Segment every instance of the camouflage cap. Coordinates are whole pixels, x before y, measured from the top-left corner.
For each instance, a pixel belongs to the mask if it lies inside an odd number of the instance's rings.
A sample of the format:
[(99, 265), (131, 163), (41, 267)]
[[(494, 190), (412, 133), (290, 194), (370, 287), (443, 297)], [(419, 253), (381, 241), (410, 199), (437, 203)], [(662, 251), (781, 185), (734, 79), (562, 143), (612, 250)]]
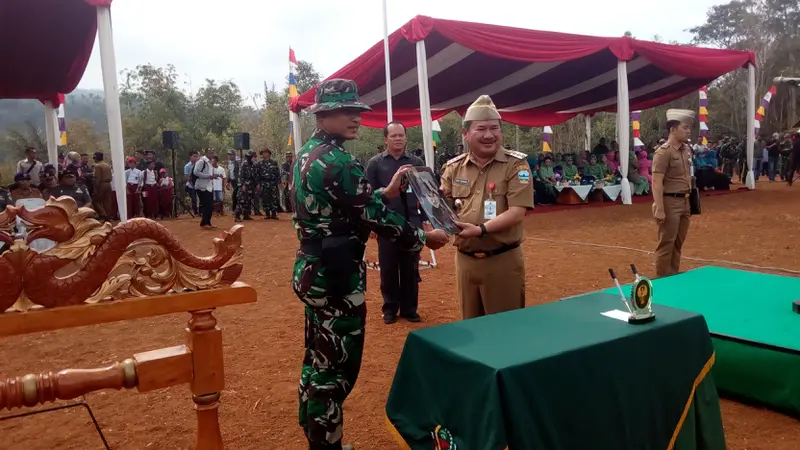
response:
[(236, 153), (237, 152), (233, 149), (229, 149), (227, 152), (228, 155), (235, 155)]
[(307, 112), (313, 114), (340, 109), (356, 109), (366, 111), (373, 110), (365, 104), (360, 102), (356, 83), (352, 80), (340, 79), (332, 79), (321, 82), (317, 87), (315, 94), (315, 103), (308, 108)]
[(245, 154), (246, 157), (252, 157), (256, 156), (256, 154), (255, 150), (249, 149), (251, 150), (247, 150), (247, 152)]

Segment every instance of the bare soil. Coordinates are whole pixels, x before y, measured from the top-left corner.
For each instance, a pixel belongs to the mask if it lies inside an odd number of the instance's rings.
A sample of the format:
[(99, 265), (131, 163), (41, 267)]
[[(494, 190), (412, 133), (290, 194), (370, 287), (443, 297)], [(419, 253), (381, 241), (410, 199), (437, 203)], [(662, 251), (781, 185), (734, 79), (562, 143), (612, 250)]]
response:
[[(220, 309), (218, 316), (224, 335), (227, 388), (222, 394), (221, 423), (227, 449), (306, 449), (301, 429), (296, 425), (297, 405), (296, 391), (303, 345), (303, 310), (290, 288), (289, 277), (297, 242), (288, 214), (279, 221), (256, 220), (245, 224), (245, 268), (242, 280), (258, 289), (258, 304)], [(539, 212), (526, 218), (527, 302), (534, 305), (609, 286), (607, 267), (623, 267), (632, 262), (645, 274), (654, 274), (653, 256), (643, 252), (654, 249), (656, 232), (647, 202), (625, 207), (580, 208), (544, 214)], [(684, 256), (800, 270), (800, 204), (798, 187), (760, 182), (756, 191), (704, 198), (703, 214), (693, 219)], [(345, 440), (360, 449), (390, 449), (396, 447), (384, 424), (384, 406), (403, 343), (409, 330), (455, 321), (460, 316), (454, 291), (453, 248), (437, 251), (438, 268), (423, 271), (420, 298), (421, 324), (399, 323), (387, 326), (381, 320), (378, 272), (369, 271), (368, 292), (369, 311), (364, 365), (358, 383), (345, 405)], [(41, 371), (98, 367), (130, 357), (135, 353), (182, 343), (188, 313), (135, 321), (4, 339), (0, 352), (0, 367), (4, 376), (17, 376)], [(179, 449), (192, 447), (195, 425), (193, 406), (186, 386), (153, 393), (102, 391), (86, 396), (113, 449)], [(72, 409), (0, 422), (0, 449), (103, 449), (85, 409)], [(774, 412), (725, 400), (721, 401), (728, 445), (731, 450), (794, 450), (800, 447), (800, 422)], [(196, 221), (186, 218), (164, 223), (186, 247), (199, 254), (208, 254), (214, 232), (200, 230)], [(213, 219), (221, 229), (234, 225), (231, 216)], [(577, 245), (566, 241), (629, 247), (625, 249)], [(708, 264), (685, 259), (684, 270)], [(378, 254), (373, 242), (367, 252), (374, 261)]]

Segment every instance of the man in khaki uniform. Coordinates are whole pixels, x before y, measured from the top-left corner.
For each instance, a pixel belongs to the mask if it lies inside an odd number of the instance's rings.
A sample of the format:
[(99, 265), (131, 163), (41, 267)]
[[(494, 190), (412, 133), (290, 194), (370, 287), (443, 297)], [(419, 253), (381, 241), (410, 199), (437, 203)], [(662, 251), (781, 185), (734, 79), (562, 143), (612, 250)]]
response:
[(690, 205), (692, 154), (690, 147), (686, 142), (690, 137), (695, 115), (692, 110), (671, 109), (666, 112), (669, 135), (668, 140), (656, 150), (653, 158), (652, 171), (652, 183), (654, 200), (653, 209), (654, 218), (658, 226), (658, 244), (655, 254), (656, 275), (660, 277), (678, 274), (682, 247), (686, 238), (690, 222)]
[(462, 318), (466, 319), (525, 307), (525, 276), (523, 252), (520, 246), (524, 236), (522, 221), (527, 210), (533, 208), (533, 182), (530, 169), (524, 153), (503, 149), (500, 115), (489, 96), (482, 95), (465, 112), (462, 133), (469, 150), (445, 163), (441, 180), (441, 186), (444, 196), (458, 214), (462, 231), (455, 239), (457, 288), (461, 303)]

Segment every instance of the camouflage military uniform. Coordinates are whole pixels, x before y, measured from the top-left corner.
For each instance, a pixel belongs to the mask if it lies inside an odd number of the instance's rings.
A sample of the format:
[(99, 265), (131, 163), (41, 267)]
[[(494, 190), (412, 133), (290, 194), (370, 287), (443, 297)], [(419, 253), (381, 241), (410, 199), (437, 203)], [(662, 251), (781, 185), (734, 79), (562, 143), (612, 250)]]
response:
[[(342, 404), (352, 389), (359, 374), (363, 351), (366, 310), (365, 296), (366, 278), (363, 254), (371, 230), (411, 251), (419, 251), (425, 243), (424, 233), (408, 224), (400, 215), (388, 209), (382, 201), (382, 191), (373, 191), (364, 175), (363, 168), (343, 147), (344, 140), (318, 129), (300, 151), (293, 169), (292, 198), (297, 199), (293, 221), (301, 244), (293, 268), (292, 286), (297, 296), (305, 305), (305, 350), (299, 388), (299, 421), (312, 448), (341, 448), (342, 428)], [(316, 94), (317, 102), (309, 109), (313, 113), (341, 108), (368, 108), (358, 102), (355, 83), (345, 80), (329, 80), (318, 86)]]
[(269, 157), (258, 163), (258, 176), (261, 189), (261, 194), (262, 204), (264, 211), (265, 218), (270, 219), (277, 219), (277, 213), (279, 209), (279, 193), (280, 171), (277, 162)]
[(256, 164), (252, 161), (255, 154), (251, 149), (247, 154), (246, 160), (241, 164), (239, 173), (240, 177), (240, 190), (237, 204), (235, 207), (235, 220), (239, 221), (242, 216), (247, 220), (251, 220), (250, 213), (253, 206), (253, 199), (256, 193), (256, 188), (258, 184), (258, 173)]

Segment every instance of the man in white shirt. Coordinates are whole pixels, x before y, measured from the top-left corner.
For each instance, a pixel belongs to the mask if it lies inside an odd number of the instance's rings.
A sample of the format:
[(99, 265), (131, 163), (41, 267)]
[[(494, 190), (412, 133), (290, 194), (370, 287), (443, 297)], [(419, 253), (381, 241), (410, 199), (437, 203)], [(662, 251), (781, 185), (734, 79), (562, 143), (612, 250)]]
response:
[(126, 191), (127, 203), (127, 214), (129, 219), (138, 216), (140, 211), (140, 195), (143, 183), (143, 175), (141, 171), (136, 168), (136, 158), (130, 156), (127, 160), (127, 168), (125, 171)]
[(199, 158), (195, 164), (193, 169), (194, 181), (193, 185), (198, 198), (201, 221), (200, 226), (204, 229), (217, 228), (211, 224), (211, 217), (213, 209), (213, 181), (219, 176), (214, 174), (212, 164), (209, 158), (216, 156), (214, 152), (209, 149), (206, 154)]
[(212, 181), (213, 190), (213, 198), (214, 202), (213, 211), (220, 215), (224, 215), (224, 206), (223, 202), (224, 198), (224, 191), (227, 179), (225, 168), (219, 165), (218, 158), (219, 157), (215, 156), (209, 160), (211, 160), (214, 174), (218, 177)]
[(32, 186), (38, 187), (41, 183), (40, 178), (40, 174), (43, 168), (43, 164), (36, 160), (36, 149), (33, 147), (27, 147), (25, 150), (26, 159), (19, 161), (16, 168), (16, 173), (27, 173), (30, 177)]
[(190, 160), (184, 167), (184, 182), (186, 190), (190, 197), (193, 214), (197, 215), (198, 213), (197, 197), (192, 180), (192, 175), (194, 166), (199, 157), (198, 151), (190, 151)]

